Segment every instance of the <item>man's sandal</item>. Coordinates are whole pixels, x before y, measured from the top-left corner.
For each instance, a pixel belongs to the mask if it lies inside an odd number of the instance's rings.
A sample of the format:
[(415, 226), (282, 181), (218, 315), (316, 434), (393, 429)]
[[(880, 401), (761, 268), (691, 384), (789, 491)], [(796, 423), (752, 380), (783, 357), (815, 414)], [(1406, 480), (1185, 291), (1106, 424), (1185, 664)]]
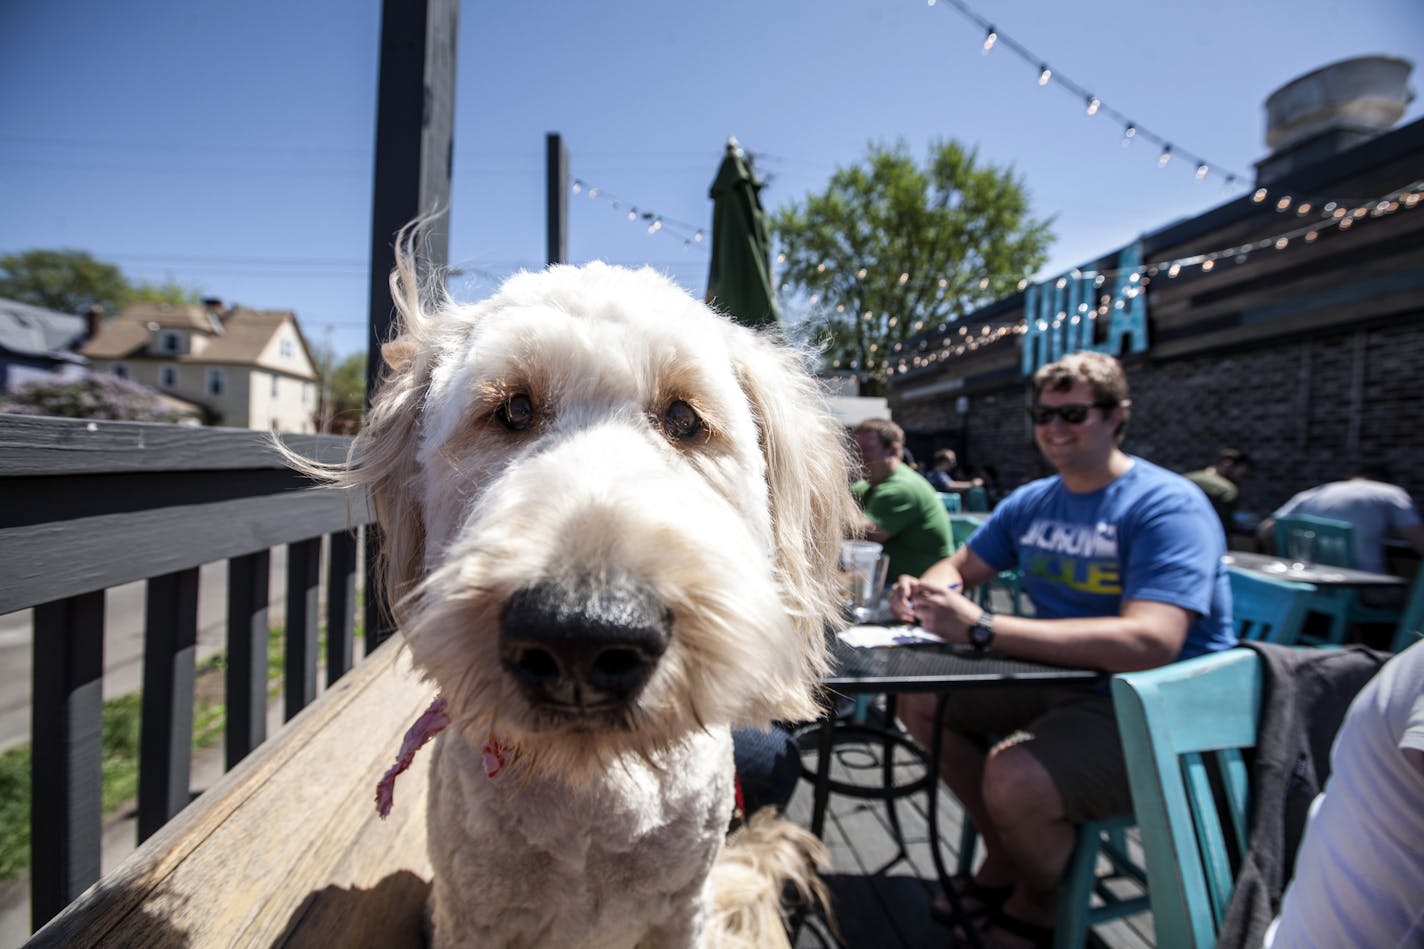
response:
[[(1013, 884), (998, 886), (987, 886), (979, 883), (969, 876), (954, 876), (950, 882), (955, 888), (964, 916), (971, 920), (983, 919), (998, 911), (1013, 892)], [(955, 916), (952, 903), (946, 893), (942, 891), (936, 893), (930, 908), (931, 915), (937, 922), (950, 927), (957, 927), (962, 920)]]

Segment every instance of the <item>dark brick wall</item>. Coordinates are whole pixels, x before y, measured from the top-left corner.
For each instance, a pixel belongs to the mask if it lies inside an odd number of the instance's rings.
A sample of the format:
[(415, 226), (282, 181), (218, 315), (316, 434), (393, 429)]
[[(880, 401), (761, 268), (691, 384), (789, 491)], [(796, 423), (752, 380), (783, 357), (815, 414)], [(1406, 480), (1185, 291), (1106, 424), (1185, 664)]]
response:
[[(1424, 501), (1424, 313), (1414, 313), (1385, 326), (1159, 362), (1141, 358), (1126, 362), (1134, 405), (1125, 448), (1177, 472), (1206, 466), (1220, 447), (1237, 447), (1250, 453), (1258, 463), (1254, 475), (1243, 485), (1242, 510), (1265, 515), (1300, 489), (1348, 476), (1355, 461), (1385, 462), (1394, 481)], [(1024, 387), (1017, 386), (971, 396), (968, 416), (955, 413), (953, 396), (903, 404), (890, 397), (895, 419), (911, 434), (911, 446), (926, 457), (937, 443), (961, 446), (961, 459), (972, 466), (996, 465), (1002, 485), (1008, 489), (1027, 477), (1038, 455), (1023, 417)]]

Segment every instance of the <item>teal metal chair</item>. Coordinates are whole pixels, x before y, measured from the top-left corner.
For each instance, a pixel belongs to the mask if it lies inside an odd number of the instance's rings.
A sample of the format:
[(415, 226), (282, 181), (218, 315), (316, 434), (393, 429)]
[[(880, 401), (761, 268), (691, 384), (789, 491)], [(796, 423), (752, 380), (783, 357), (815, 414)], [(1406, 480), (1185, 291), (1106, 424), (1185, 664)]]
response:
[(1299, 640), (1306, 615), (1318, 589), (1312, 584), (1277, 579), (1234, 567), (1228, 567), (1228, 573), (1231, 589), (1234, 626), (1238, 639), (1269, 642), (1290, 645)]
[(961, 499), (960, 495), (955, 492), (937, 492), (938, 495), (947, 513), (951, 515), (960, 513), (962, 508)]
[(970, 488), (965, 492), (964, 507), (966, 511), (971, 512), (986, 513), (990, 511), (988, 492), (981, 486), (975, 486)]
[[(1314, 534), (1312, 561), (1319, 564), (1349, 568), (1356, 567), (1354, 528), (1349, 522), (1310, 515), (1292, 515), (1276, 518), (1273, 528), (1277, 556), (1289, 556), (1293, 536), (1309, 531)], [(1398, 608), (1373, 607), (1363, 602), (1356, 591), (1350, 588), (1319, 589), (1311, 599), (1310, 611), (1327, 615), (1331, 621), (1325, 636), (1309, 641), (1335, 645), (1344, 644), (1352, 624), (1395, 624), (1401, 618)]]
[[(1146, 865), (1150, 901), (1158, 949), (1195, 949), (1214, 945), (1227, 908), (1245, 843), (1250, 802), (1249, 770), (1241, 752), (1257, 743), (1262, 685), (1259, 656), (1249, 649), (1237, 648), (1138, 673), (1120, 674), (1113, 679), (1112, 688)], [(1215, 765), (1222, 786), (1220, 798), (1213, 792), (1209, 761)]]
[(1401, 615), (1391, 647), (1392, 652), (1400, 652), (1412, 645), (1424, 636), (1424, 569), (1420, 570), (1414, 581), (1411, 594)]

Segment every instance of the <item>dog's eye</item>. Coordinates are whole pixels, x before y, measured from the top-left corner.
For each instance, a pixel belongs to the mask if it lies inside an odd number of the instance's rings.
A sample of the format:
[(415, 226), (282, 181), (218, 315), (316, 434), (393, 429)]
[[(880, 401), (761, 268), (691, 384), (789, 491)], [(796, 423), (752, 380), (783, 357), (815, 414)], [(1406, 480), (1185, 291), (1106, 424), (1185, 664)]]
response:
[(494, 413), (495, 419), (506, 429), (510, 431), (524, 431), (532, 425), (535, 419), (535, 412), (533, 402), (528, 395), (521, 393), (510, 396)]
[(670, 404), (663, 413), (662, 424), (669, 437), (682, 440), (690, 439), (703, 431), (703, 422), (690, 405), (680, 400)]

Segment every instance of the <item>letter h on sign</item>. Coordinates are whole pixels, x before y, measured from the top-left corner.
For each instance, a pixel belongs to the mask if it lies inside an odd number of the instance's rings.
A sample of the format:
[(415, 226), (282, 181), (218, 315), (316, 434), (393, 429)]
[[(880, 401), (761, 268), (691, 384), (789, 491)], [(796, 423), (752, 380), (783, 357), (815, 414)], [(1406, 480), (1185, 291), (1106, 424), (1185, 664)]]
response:
[(1022, 375), (1029, 376), (1041, 366), (1076, 351), (1095, 350), (1120, 356), (1125, 341), (1129, 352), (1140, 353), (1148, 349), (1145, 288), (1140, 284), (1141, 246), (1137, 241), (1120, 250), (1112, 303), (1109, 308), (1105, 340), (1097, 341), (1098, 312), (1094, 298), (1098, 275), (1091, 270), (1026, 287), (1024, 302), (1026, 330), (1023, 336)]

